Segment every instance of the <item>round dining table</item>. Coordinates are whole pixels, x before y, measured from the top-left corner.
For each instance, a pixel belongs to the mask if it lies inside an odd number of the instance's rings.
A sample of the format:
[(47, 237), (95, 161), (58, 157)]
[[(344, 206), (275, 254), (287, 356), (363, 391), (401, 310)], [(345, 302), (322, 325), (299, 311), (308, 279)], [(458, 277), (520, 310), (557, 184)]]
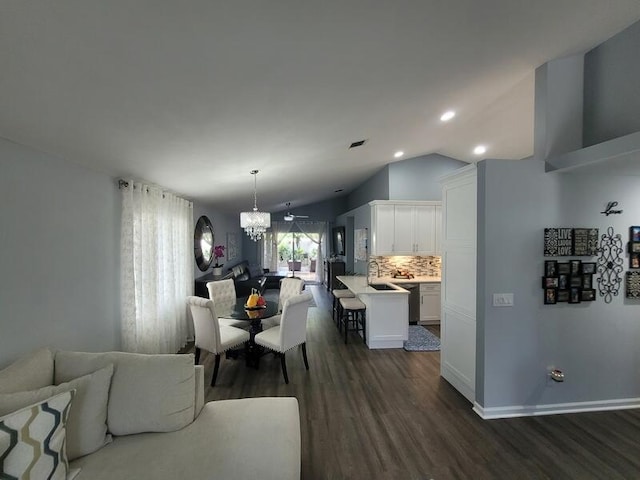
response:
[(254, 343), (254, 336), (262, 331), (262, 320), (272, 317), (278, 314), (279, 305), (277, 301), (266, 301), (264, 306), (250, 308), (246, 307), (246, 298), (239, 298), (232, 302), (220, 302), (215, 304), (216, 315), (219, 317), (250, 321), (250, 326), (249, 331), (250, 335), (250, 339), (247, 351), (246, 365), (258, 369), (260, 357), (264, 354), (264, 348)]

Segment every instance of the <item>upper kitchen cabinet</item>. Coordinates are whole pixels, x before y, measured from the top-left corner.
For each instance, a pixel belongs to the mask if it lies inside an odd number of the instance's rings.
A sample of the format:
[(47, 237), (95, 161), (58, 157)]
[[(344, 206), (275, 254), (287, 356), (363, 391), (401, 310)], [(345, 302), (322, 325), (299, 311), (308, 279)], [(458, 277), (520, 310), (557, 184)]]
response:
[(372, 231), (371, 238), (371, 254), (376, 255), (412, 255), (417, 256), (440, 255), (441, 202), (423, 201), (378, 201), (370, 202)]

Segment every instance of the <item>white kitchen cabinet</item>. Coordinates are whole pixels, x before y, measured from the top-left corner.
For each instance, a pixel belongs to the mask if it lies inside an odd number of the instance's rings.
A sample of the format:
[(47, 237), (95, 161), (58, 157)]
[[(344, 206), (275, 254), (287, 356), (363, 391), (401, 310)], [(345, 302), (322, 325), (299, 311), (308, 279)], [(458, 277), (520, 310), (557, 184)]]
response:
[(439, 255), (441, 207), (440, 202), (380, 201), (374, 201), (370, 203), (371, 209), (372, 238), (371, 251), (372, 255)]
[(440, 283), (420, 283), (420, 309), (419, 324), (440, 324), (440, 314), (441, 302), (440, 298), (441, 292), (441, 287)]

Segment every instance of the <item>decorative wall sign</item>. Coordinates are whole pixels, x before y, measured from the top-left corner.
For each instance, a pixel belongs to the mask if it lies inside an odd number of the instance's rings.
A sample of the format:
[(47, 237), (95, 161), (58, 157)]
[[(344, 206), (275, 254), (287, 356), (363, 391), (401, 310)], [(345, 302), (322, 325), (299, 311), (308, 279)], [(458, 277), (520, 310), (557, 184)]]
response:
[(626, 273), (626, 297), (636, 299), (640, 298), (640, 271), (636, 272), (628, 271)]
[(608, 216), (612, 214), (622, 214), (623, 210), (619, 210), (615, 209), (614, 208), (619, 205), (617, 201), (611, 201), (610, 203), (609, 201), (604, 211), (600, 212), (600, 213), (605, 215)]
[(572, 255), (579, 256), (594, 256), (597, 254), (598, 240), (598, 229), (592, 228), (575, 228), (573, 231), (573, 251)]
[(608, 227), (607, 233), (602, 235), (599, 249), (600, 255), (597, 261), (597, 270), (600, 276), (597, 280), (599, 294), (603, 297), (606, 303), (611, 303), (613, 296), (618, 296), (622, 281), (621, 274), (623, 270), (623, 261), (622, 257), (623, 249), (623, 243), (620, 234), (615, 234), (613, 227)]
[(544, 228), (544, 256), (571, 256), (573, 247), (573, 233), (571, 228)]

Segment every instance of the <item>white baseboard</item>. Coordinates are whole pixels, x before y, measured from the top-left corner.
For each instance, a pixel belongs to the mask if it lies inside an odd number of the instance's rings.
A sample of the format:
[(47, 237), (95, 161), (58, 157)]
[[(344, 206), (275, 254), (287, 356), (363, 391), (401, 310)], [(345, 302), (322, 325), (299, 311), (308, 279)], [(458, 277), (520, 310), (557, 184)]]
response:
[(494, 407), (484, 408), (475, 401), (473, 409), (482, 419), (492, 419), (559, 414), (617, 410), (640, 408), (640, 398), (630, 398), (626, 399), (620, 399), (584, 402), (578, 402), (543, 405)]

